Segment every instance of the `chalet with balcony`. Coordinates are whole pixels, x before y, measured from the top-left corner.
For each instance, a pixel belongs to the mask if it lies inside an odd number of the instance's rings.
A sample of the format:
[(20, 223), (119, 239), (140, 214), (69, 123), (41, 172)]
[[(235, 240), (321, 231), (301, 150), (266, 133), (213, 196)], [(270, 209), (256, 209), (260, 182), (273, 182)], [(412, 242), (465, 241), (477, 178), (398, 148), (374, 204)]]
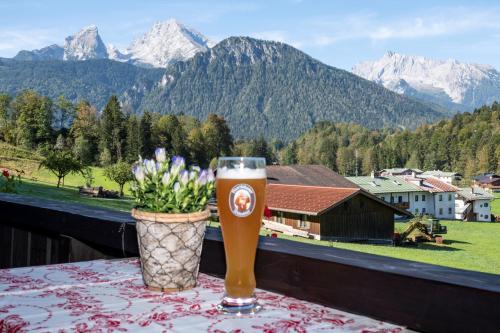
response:
[(308, 165), (304, 166), (271, 166), (267, 168), (268, 183), (266, 191), (266, 202), (272, 216), (264, 220), (264, 227), (290, 234), (324, 240), (357, 241), (381, 241), (388, 242), (392, 241), (394, 229), (394, 214), (406, 216), (412, 215), (403, 209), (391, 205), (371, 194), (328, 168), (317, 165)]
[(462, 188), (456, 192), (455, 207), (455, 218), (466, 221), (475, 221), (488, 222), (492, 221), (491, 207), (491, 203), (494, 198), (494, 196), (484, 189), (480, 187), (472, 186), (474, 187)]

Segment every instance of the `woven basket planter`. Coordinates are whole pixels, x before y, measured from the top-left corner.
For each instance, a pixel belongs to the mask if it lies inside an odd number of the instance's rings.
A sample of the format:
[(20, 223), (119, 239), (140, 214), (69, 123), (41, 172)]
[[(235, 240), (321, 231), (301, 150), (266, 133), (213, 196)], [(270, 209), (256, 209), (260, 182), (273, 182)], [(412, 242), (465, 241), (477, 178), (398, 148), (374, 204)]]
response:
[(210, 215), (210, 210), (195, 213), (181, 214), (151, 213), (133, 209), (132, 216), (136, 221), (136, 225), (142, 273), (144, 282), (149, 289), (160, 291), (178, 291), (192, 288), (196, 286), (203, 241), (207, 221)]

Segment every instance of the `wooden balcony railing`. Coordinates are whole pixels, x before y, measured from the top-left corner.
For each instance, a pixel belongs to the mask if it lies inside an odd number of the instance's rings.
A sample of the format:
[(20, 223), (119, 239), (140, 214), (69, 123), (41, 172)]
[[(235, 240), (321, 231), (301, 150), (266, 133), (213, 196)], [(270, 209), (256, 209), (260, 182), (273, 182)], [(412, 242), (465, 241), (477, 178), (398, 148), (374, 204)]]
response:
[[(298, 298), (406, 326), (414, 330), (428, 332), (497, 332), (500, 315), (500, 276), (496, 275), (462, 270), (414, 262), (381, 256), (266, 237), (261, 237), (256, 262), (256, 275), (258, 287)], [(129, 214), (79, 205), (5, 194), (0, 194), (0, 268), (115, 257), (138, 256), (135, 225)], [(222, 278), (225, 272), (225, 261), (222, 239), (218, 229), (208, 227), (204, 243), (200, 271)]]

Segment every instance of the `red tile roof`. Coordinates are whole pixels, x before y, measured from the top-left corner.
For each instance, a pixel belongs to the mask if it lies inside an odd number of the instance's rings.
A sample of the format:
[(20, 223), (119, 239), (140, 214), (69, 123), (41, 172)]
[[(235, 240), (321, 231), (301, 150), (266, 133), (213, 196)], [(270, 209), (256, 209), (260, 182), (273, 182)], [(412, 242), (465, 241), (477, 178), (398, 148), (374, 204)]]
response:
[(354, 188), (336, 188), (328, 187), (306, 186), (293, 185), (273, 184), (268, 184), (266, 190), (266, 203), (270, 210), (283, 210), (291, 212), (306, 213), (316, 215), (332, 207), (350, 197), (361, 190)]
[(431, 185), (432, 189), (427, 188), (428, 191), (433, 192), (457, 192), (459, 189), (456, 187), (440, 180), (432, 177), (428, 177), (424, 179), (424, 184)]

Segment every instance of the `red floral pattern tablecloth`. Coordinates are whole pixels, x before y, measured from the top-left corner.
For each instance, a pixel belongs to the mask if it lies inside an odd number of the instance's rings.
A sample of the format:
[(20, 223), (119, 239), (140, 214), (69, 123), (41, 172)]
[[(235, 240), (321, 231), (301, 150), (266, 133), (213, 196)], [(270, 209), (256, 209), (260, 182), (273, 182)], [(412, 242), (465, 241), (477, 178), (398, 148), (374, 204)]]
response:
[(261, 290), (256, 292), (265, 310), (252, 317), (237, 317), (219, 314), (215, 308), (223, 293), (223, 280), (200, 273), (198, 288), (176, 293), (164, 293), (149, 291), (144, 287), (137, 258), (122, 260), (101, 260), (77, 263), (0, 270), (0, 332), (106, 332), (230, 332), (234, 333), (253, 332), (334, 332), (401, 332), (402, 328), (386, 323)]

